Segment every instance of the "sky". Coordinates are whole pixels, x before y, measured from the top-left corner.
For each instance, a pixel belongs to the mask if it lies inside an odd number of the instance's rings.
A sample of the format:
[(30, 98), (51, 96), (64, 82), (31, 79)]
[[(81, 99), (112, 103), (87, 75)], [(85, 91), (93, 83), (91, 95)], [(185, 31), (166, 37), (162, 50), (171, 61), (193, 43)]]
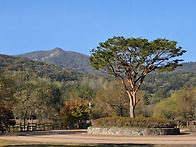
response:
[(75, 51), (86, 55), (90, 55), (90, 51), (98, 46), (100, 42), (104, 42), (109, 38), (116, 36), (122, 36), (126, 38), (134, 37), (135, 38), (141, 37), (151, 41), (158, 38), (164, 38), (177, 41), (179, 46), (180, 46), (187, 51), (181, 58), (186, 62), (196, 61), (196, 7), (196, 0), (0, 0), (0, 54), (15, 55), (36, 51), (52, 50), (57, 47), (59, 47), (66, 51)]

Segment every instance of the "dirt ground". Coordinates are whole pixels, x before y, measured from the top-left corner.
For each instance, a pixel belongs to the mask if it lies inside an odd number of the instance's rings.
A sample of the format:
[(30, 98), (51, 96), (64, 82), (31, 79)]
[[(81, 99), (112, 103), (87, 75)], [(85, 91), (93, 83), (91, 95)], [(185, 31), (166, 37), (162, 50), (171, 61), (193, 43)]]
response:
[(154, 136), (141, 136), (113, 135), (97, 135), (87, 134), (87, 130), (54, 130), (52, 131), (44, 131), (30, 132), (8, 133), (4, 134), (0, 134), (0, 140), (9, 141), (25, 142), (38, 143), (57, 143), (78, 144), (154, 144), (179, 145), (192, 145), (196, 146), (196, 130), (183, 130), (181, 131), (182, 135), (176, 135)]

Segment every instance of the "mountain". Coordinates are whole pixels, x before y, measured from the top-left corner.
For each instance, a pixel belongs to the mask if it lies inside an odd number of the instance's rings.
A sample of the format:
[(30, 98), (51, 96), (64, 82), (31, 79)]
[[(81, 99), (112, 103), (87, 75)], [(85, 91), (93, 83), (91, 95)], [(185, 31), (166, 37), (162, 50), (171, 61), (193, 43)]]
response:
[[(64, 51), (63, 49), (59, 48), (55, 48), (55, 49), (47, 51), (38, 51), (22, 54), (16, 56), (23, 57), (24, 57), (32, 60), (45, 62), (46, 63), (55, 65), (66, 68), (70, 68), (80, 72), (91, 74), (94, 73), (99, 73), (101, 72), (94, 71), (91, 66), (88, 60), (89, 56), (80, 53), (69, 51)], [(185, 63), (181, 64), (184, 66), (177, 67), (175, 71), (173, 72), (196, 72), (196, 62), (188, 62), (190, 63)]]
[(45, 62), (46, 63), (56, 65), (62, 67), (74, 69), (74, 70), (79, 71), (85, 73), (96, 73), (96, 71), (93, 71), (92, 67), (91, 66), (89, 61), (88, 60), (89, 57), (86, 55), (81, 54), (76, 52), (68, 51), (64, 51), (63, 49), (59, 48), (55, 48), (55, 49), (48, 51), (40, 51), (32, 52), (24, 54), (18, 55), (17, 56), (21, 57), (25, 57), (32, 60)]
[(176, 72), (194, 72), (195, 74), (196, 70), (196, 62), (186, 62), (181, 64), (183, 65), (178, 67), (173, 71)]
[(71, 69), (63, 68), (51, 64), (47, 64), (43, 62), (39, 61), (34, 61), (26, 58), (18, 57), (11, 56), (5, 55), (0, 54), (0, 67), (4, 67), (11, 71), (22, 71), (26, 72), (35, 73), (39, 77), (52, 79), (50, 80), (55, 81), (61, 81), (59, 82), (66, 81), (72, 81), (79, 80), (79, 76), (80, 78), (83, 74), (78, 72)]

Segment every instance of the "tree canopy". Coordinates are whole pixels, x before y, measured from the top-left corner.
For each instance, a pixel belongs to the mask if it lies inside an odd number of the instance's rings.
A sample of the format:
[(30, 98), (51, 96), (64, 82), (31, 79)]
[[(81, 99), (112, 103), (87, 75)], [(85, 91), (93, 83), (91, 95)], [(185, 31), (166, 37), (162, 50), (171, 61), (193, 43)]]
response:
[[(92, 53), (89, 60), (93, 68), (97, 70), (101, 69), (108, 72), (108, 73), (113, 75), (120, 80), (126, 91), (129, 97), (130, 101), (130, 116), (135, 117), (134, 109), (136, 105), (140, 100), (136, 99), (136, 94), (141, 86), (147, 74), (151, 72), (156, 70), (163, 71), (170, 71), (176, 68), (182, 60), (175, 58), (182, 55), (187, 51), (181, 49), (183, 47), (177, 47), (177, 41), (170, 41), (166, 39), (162, 39), (158, 38), (158, 39), (152, 41), (148, 41), (148, 39), (135, 38), (114, 37), (104, 42), (100, 43), (96, 49), (92, 49)], [(125, 79), (127, 82), (126, 84)]]

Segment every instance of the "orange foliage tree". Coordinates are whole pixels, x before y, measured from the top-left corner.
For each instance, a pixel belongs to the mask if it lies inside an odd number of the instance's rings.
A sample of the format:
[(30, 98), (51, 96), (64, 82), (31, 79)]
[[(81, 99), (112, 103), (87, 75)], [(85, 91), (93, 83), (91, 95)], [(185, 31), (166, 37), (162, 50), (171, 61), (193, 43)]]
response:
[(77, 99), (71, 99), (65, 102), (65, 104), (63, 108), (61, 109), (60, 114), (60, 120), (63, 126), (67, 128), (67, 129), (82, 128), (86, 128), (87, 126), (87, 121), (89, 116), (89, 112), (88, 101), (83, 101), (83, 100), (79, 98)]
[(16, 123), (14, 119), (14, 117), (13, 113), (11, 109), (13, 107), (9, 106), (11, 107), (5, 107), (0, 104), (0, 131), (4, 132), (5, 131), (7, 130), (10, 125), (14, 126)]

